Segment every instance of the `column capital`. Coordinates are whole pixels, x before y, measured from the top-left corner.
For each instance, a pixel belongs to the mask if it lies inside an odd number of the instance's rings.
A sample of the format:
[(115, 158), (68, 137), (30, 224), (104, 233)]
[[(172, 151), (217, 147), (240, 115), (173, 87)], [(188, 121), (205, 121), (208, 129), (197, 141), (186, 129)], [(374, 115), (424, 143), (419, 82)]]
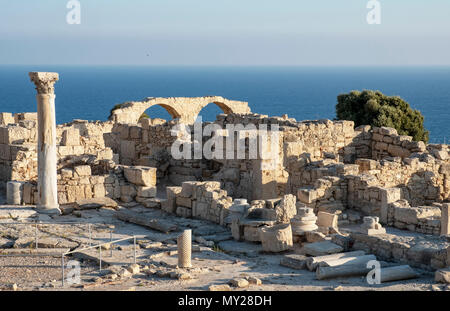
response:
[(30, 71), (29, 76), (32, 82), (35, 84), (36, 88), (38, 94), (54, 94), (54, 86), (55, 82), (59, 80), (59, 75), (58, 73), (46, 72), (31, 72)]

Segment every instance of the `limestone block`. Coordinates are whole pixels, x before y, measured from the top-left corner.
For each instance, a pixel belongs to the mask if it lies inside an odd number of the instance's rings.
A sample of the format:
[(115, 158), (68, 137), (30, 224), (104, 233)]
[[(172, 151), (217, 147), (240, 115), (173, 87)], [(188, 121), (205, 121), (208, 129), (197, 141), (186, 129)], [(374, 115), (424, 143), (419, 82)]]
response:
[(337, 228), (338, 226), (338, 216), (339, 215), (330, 213), (324, 212), (319, 212), (317, 216), (318, 217), (317, 221), (317, 225), (320, 227), (328, 227)]
[(275, 209), (277, 217), (277, 221), (281, 223), (289, 223), (292, 218), (297, 214), (296, 203), (296, 197), (291, 194), (287, 194), (289, 195), (284, 195), (280, 203), (280, 204), (277, 205)]
[(236, 279), (233, 279), (229, 281), (230, 285), (234, 287), (240, 288), (244, 288), (249, 286), (249, 282), (246, 279), (240, 278)]
[(29, 205), (33, 204), (33, 185), (30, 183), (24, 183), (23, 188), (23, 204), (27, 204)]
[(258, 227), (244, 225), (244, 239), (245, 241), (254, 242), (260, 242), (261, 240), (260, 236), (259, 229)]
[(67, 191), (67, 198), (68, 202), (75, 202), (80, 199), (84, 199), (85, 197), (85, 195), (84, 186), (68, 186), (66, 187)]
[(30, 137), (30, 131), (26, 128), (14, 125), (15, 126), (8, 126), (6, 132), (4, 132), (5, 138), (4, 136), (4, 140), (5, 144), (21, 144), (27, 141)]
[(175, 213), (176, 211), (177, 206), (176, 203), (176, 199), (177, 195), (181, 192), (182, 188), (180, 187), (166, 187), (167, 201), (162, 205), (162, 209), (167, 212), (170, 213)]
[(400, 146), (393, 145), (389, 145), (387, 150), (391, 156), (398, 157), (406, 157), (410, 155), (410, 153), (409, 151), (404, 149)]
[(309, 231), (305, 232), (306, 241), (310, 243), (319, 242), (324, 241), (326, 238), (325, 234), (322, 233), (317, 231)]
[(292, 232), (290, 224), (279, 224), (281, 225), (276, 225), (272, 227), (260, 227), (260, 238), (262, 243), (262, 247), (264, 251), (269, 252), (280, 252), (288, 250), (293, 247)]
[(131, 126), (129, 129), (130, 138), (133, 139), (140, 139), (141, 137), (142, 132), (142, 128), (138, 126)]
[(308, 259), (306, 256), (297, 254), (288, 254), (290, 255), (286, 255), (281, 259), (280, 264), (282, 266), (288, 267), (289, 268), (298, 270), (302, 270), (306, 268), (306, 263)]
[(135, 159), (136, 156), (135, 143), (134, 141), (130, 141), (122, 140), (120, 143), (120, 153), (121, 159), (127, 158), (128, 159)]
[(80, 144), (80, 133), (79, 129), (72, 127), (69, 128), (63, 131), (62, 136), (61, 145), (64, 146), (79, 146)]
[(22, 204), (23, 183), (23, 182), (14, 181), (10, 181), (8, 182), (7, 183), (7, 204), (12, 205), (18, 205)]
[(449, 212), (450, 207), (450, 203), (444, 203), (443, 205), (442, 203), (441, 218), (441, 235), (450, 235), (450, 210)]
[(313, 189), (305, 188), (299, 188), (297, 192), (297, 197), (299, 201), (306, 204), (310, 204), (314, 202), (317, 198), (317, 191)]
[(446, 160), (449, 158), (449, 152), (446, 150), (440, 150), (434, 149), (433, 152), (433, 154), (437, 159), (445, 161)]
[(180, 196), (188, 198), (191, 197), (193, 197), (196, 190), (196, 186), (200, 183), (199, 182), (193, 181), (187, 181), (182, 183), (182, 189), (180, 195)]
[(137, 196), (147, 198), (152, 198), (156, 197), (157, 189), (155, 186), (149, 186), (151, 187), (143, 186), (138, 186), (136, 187), (137, 191)]
[(387, 223), (388, 211), (389, 204), (397, 201), (401, 199), (401, 189), (399, 188), (380, 188), (381, 201), (380, 214), (380, 222), (384, 224), (386, 224)]
[(185, 207), (191, 209), (192, 207), (192, 200), (189, 198), (178, 196), (177, 195), (176, 202), (177, 206), (180, 206)]
[[(166, 200), (157, 198), (143, 198), (145, 199), (142, 203), (145, 207), (150, 208), (161, 208), (164, 203)], [(136, 199), (137, 201), (137, 198)]]
[(132, 185), (122, 185), (121, 187), (120, 185), (121, 197), (129, 197), (134, 198), (137, 194), (136, 188)]
[(449, 267), (445, 269), (437, 270), (435, 273), (435, 281), (439, 283), (445, 283), (450, 284), (450, 267)]
[(74, 171), (71, 169), (63, 168), (65, 169), (61, 169), (61, 177), (64, 179), (69, 179), (73, 177)]
[(157, 169), (152, 167), (136, 166), (130, 166), (128, 167), (124, 167), (124, 174), (126, 179), (131, 183), (136, 184), (134, 185), (149, 186), (156, 186), (156, 173)]
[(20, 123), (18, 122), (23, 121), (28, 120), (37, 121), (38, 117), (36, 112), (25, 112), (23, 113), (16, 113), (14, 116), (15, 123)]
[(15, 123), (14, 117), (13, 117), (12, 113), (5, 112), (1, 112), (3, 113), (0, 113), (0, 126), (6, 126), (6, 125)]
[(80, 177), (87, 176), (91, 176), (91, 167), (88, 165), (82, 165), (80, 166), (75, 166), (74, 168), (75, 176)]
[(106, 196), (106, 190), (104, 184), (94, 184), (93, 189), (93, 197), (96, 198), (101, 198)]
[(395, 220), (410, 224), (418, 224), (417, 213), (415, 209), (410, 207), (395, 206), (394, 209)]
[(305, 243), (303, 249), (305, 253), (305, 254), (313, 256), (322, 256), (337, 253), (343, 252), (344, 249), (340, 246), (336, 244), (329, 241), (324, 241), (320, 242), (310, 243)]
[(387, 127), (382, 127), (379, 129), (379, 133), (383, 135), (396, 136), (398, 135), (398, 133), (396, 129)]

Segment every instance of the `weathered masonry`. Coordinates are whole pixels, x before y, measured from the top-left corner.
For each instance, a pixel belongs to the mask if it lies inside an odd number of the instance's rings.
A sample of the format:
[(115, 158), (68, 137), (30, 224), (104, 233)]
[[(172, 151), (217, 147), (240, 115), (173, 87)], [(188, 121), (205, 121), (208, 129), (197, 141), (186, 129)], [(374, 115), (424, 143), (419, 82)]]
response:
[[(159, 208), (182, 217), (204, 219), (229, 227), (235, 239), (262, 243), (263, 247), (271, 251), (284, 251), (297, 244), (331, 240), (342, 249), (371, 249), (378, 257), (434, 269), (442, 268), (449, 264), (446, 251), (450, 243), (439, 237), (449, 235), (450, 161), (448, 145), (414, 142), (411, 137), (399, 135), (393, 128), (362, 126), (354, 128), (354, 122), (324, 120), (300, 121), (287, 117), (274, 117), (251, 113), (247, 103), (211, 96), (196, 98), (150, 98), (141, 102), (130, 102), (113, 111), (111, 120), (105, 121), (76, 120), (56, 126), (56, 160), (57, 204), (63, 205), (86, 199), (107, 197), (122, 202), (137, 202), (149, 208)], [(229, 125), (267, 126), (269, 132), (277, 135), (277, 159), (275, 167), (268, 166), (263, 157), (249, 158), (249, 143), (245, 141), (245, 158), (204, 158), (186, 160), (174, 159), (170, 148), (178, 137), (172, 134), (174, 127), (179, 123), (192, 124), (203, 107), (211, 103), (218, 105), (223, 111), (214, 122), (203, 122), (202, 128), (212, 124), (223, 130)], [(0, 181), (3, 188), (10, 180), (17, 184), (15, 200), (25, 205), (38, 205), (41, 201), (39, 194), (46, 191), (39, 188), (40, 164), (38, 146), (41, 118), (35, 113), (0, 113)], [(389, 230), (393, 228), (436, 237), (436, 247), (428, 248), (411, 238), (411, 244), (398, 244)], [(161, 105), (172, 115), (173, 120), (141, 118), (142, 112), (154, 105)], [(339, 229), (359, 225), (358, 232), (344, 235)], [(202, 137), (203, 143), (212, 137)]]

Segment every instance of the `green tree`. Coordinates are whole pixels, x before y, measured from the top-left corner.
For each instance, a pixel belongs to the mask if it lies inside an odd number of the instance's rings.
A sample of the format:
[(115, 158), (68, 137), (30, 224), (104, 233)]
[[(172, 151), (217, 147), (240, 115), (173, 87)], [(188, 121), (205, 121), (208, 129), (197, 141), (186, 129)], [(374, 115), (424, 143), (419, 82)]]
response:
[(337, 97), (336, 113), (337, 119), (344, 120), (350, 120), (355, 122), (355, 126), (366, 125), (370, 125), (380, 127), (384, 126), (396, 129), (400, 135), (405, 135), (412, 136), (414, 141), (421, 141), (428, 142), (429, 137), (429, 133), (424, 127), (424, 116), (417, 110), (412, 109), (408, 103), (398, 96), (387, 96), (379, 91), (363, 90), (365, 91), (353, 91), (347, 94), (342, 94)]

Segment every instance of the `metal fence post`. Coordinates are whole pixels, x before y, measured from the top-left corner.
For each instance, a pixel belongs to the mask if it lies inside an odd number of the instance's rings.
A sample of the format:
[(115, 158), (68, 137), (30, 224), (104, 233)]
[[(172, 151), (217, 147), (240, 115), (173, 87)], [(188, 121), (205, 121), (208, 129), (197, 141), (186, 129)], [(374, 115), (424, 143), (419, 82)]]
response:
[(134, 243), (134, 264), (136, 264), (136, 236), (133, 237)]
[(64, 281), (65, 277), (64, 264), (64, 254), (62, 254), (61, 256), (61, 260), (62, 276), (62, 287), (64, 287), (65, 283), (65, 279)]
[(35, 248), (38, 249), (38, 229), (37, 222), (38, 222), (36, 219), (35, 224)]
[(100, 245), (99, 247), (99, 271), (103, 270), (102, 269), (102, 250)]
[(113, 252), (112, 237), (113, 237), (112, 234), (112, 228), (110, 231), (110, 246), (109, 244), (110, 248), (110, 257), (113, 257)]
[(91, 225), (89, 222), (88, 226), (89, 238), (89, 246), (93, 245), (91, 244), (92, 242), (91, 243), (92, 239)]

